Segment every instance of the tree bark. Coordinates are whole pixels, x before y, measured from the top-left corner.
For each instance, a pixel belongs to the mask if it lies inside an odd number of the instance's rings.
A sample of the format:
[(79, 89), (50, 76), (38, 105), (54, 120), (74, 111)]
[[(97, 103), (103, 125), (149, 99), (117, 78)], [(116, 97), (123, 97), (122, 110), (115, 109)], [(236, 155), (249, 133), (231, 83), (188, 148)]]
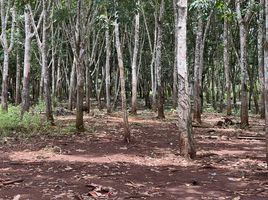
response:
[(194, 110), (193, 116), (194, 120), (195, 120), (200, 123), (201, 123), (201, 101), (202, 79), (200, 81), (200, 77), (202, 77), (202, 73), (200, 76), (201, 69), (200, 71), (200, 51), (202, 42), (203, 28), (203, 22), (202, 18), (199, 13), (198, 25), (197, 26), (196, 38), (195, 55), (194, 77), (194, 107), (193, 112)]
[[(247, 24), (249, 20), (249, 18), (251, 14), (250, 10), (247, 10), (247, 12), (243, 18), (242, 16), (241, 9), (240, 0), (236, 0), (236, 9), (239, 26), (240, 44), (240, 60), (241, 80), (241, 109), (240, 113), (241, 123), (241, 128), (244, 128), (248, 126), (248, 90), (248, 75), (247, 70), (248, 66), (247, 55), (247, 41), (248, 31)], [(252, 3), (255, 0), (251, 0)]]
[(163, 30), (163, 25), (164, 5), (164, 0), (161, 1), (161, 2), (158, 20), (157, 32), (157, 36), (156, 55), (155, 66), (156, 70), (156, 74), (157, 90), (157, 106), (158, 114), (157, 118), (161, 119), (165, 118), (164, 111), (164, 87), (163, 83), (162, 64), (162, 50)]
[(31, 32), (31, 26), (30, 15), (29, 10), (28, 12), (26, 7), (24, 14), (25, 20), (25, 35), (24, 54), (24, 61), (23, 80), (22, 101), (22, 117), (24, 113), (25, 112), (29, 112), (30, 104), (30, 69), (31, 63), (30, 65), (31, 57), (31, 45), (32, 37), (34, 36)]
[[(47, 54), (48, 52), (47, 47), (48, 43), (47, 40), (47, 36), (49, 27), (48, 18), (49, 20), (48, 13), (49, 9), (48, 6), (51, 2), (46, 0), (42, 0), (42, 13), (39, 18), (37, 25), (36, 24), (34, 18), (33, 13), (29, 4), (28, 3), (28, 8), (30, 12), (31, 19), (31, 23), (34, 29), (34, 33), (36, 37), (39, 50), (41, 54), (42, 65), (42, 71), (40, 83), (41, 85), (43, 80), (44, 98), (44, 99), (46, 107), (45, 109), (46, 113), (46, 120), (52, 125), (54, 124), (54, 120), (52, 112), (52, 106), (50, 88), (50, 84), (49, 86), (50, 80), (48, 62), (48, 58)], [(38, 30), (40, 26), (41, 22), (42, 20), (42, 41)], [(40, 97), (42, 97), (42, 89), (40, 86)]]
[(21, 65), (20, 61), (21, 61), (20, 59), (19, 50), (17, 50), (16, 61), (16, 85), (15, 104), (16, 106), (20, 104), (21, 102), (21, 93), (20, 89), (21, 89), (20, 85), (21, 81)]
[(206, 25), (204, 31), (203, 30), (204, 23), (202, 18), (202, 14), (199, 10), (198, 21), (196, 39), (195, 59), (194, 76), (195, 80), (194, 85), (195, 92), (194, 90), (194, 112), (193, 117), (197, 122), (201, 123), (202, 105), (202, 99), (203, 93), (202, 95), (203, 85), (202, 80), (203, 80), (204, 60), (204, 51), (207, 34), (209, 29), (212, 16), (214, 11), (213, 8), (212, 8), (209, 14)]
[(260, 0), (260, 3), (262, 7), (260, 8), (258, 20), (258, 67), (260, 87), (260, 91), (261, 95), (259, 104), (260, 106), (259, 111), (260, 109), (260, 115), (263, 120), (265, 117), (265, 102), (264, 93), (265, 95), (264, 88), (264, 45), (263, 47), (264, 41), (264, 0)]
[(61, 95), (61, 90), (62, 92), (61, 88), (62, 84), (62, 80), (60, 79), (62, 79), (61, 74), (61, 64), (64, 64), (61, 62), (61, 58), (60, 57), (58, 58), (57, 67), (56, 86), (55, 91), (55, 95), (58, 101), (62, 100), (60, 99)]
[(186, 30), (187, 20), (187, 0), (177, 0), (177, 16), (178, 18), (176, 26), (177, 26), (177, 36), (176, 34), (177, 52), (176, 58), (178, 77), (178, 122), (180, 134), (180, 152), (182, 156), (187, 157), (194, 158), (196, 154), (192, 133), (191, 114), (190, 98), (189, 91), (188, 77), (187, 64), (187, 44), (186, 46), (187, 38)]
[(8, 12), (6, 12), (6, 10), (10, 9), (6, 7), (5, 2), (6, 1), (2, 0), (0, 2), (1, 23), (1, 32), (2, 30), (1, 37), (1, 43), (3, 48), (4, 54), (4, 58), (2, 74), (2, 92), (1, 105), (2, 109), (4, 112), (8, 112), (8, 85), (9, 65), (9, 55), (13, 48), (14, 42), (15, 21), (16, 17), (16, 11), (14, 6), (12, 9), (12, 20), (11, 31), (10, 44), (8, 44), (7, 25)]
[(73, 60), (72, 69), (71, 67), (70, 83), (69, 92), (68, 107), (69, 110), (73, 110), (73, 102), (75, 90), (75, 84), (76, 86), (75, 81), (76, 68), (77, 62), (76, 64), (76, 59), (74, 56)]
[(86, 103), (87, 109), (86, 107), (87, 113), (90, 113), (91, 109), (91, 88), (92, 90), (91, 85), (91, 75), (90, 66), (87, 58), (85, 62), (86, 64), (85, 63), (86, 67), (85, 65), (86, 69), (86, 86), (85, 84), (86, 90)]
[[(106, 88), (106, 103), (107, 113), (111, 113), (111, 93), (110, 95), (111, 85), (110, 68), (110, 61), (111, 53), (110, 40), (110, 36), (109, 25), (108, 23), (105, 32), (106, 50), (106, 57), (105, 72), (106, 80), (105, 78)], [(106, 14), (107, 15), (107, 11), (106, 10)], [(107, 17), (107, 21), (108, 19), (108, 17), (106, 16)]]
[[(178, 96), (177, 87), (178, 78), (177, 71), (177, 59), (174, 60), (173, 73), (173, 91), (172, 95), (173, 99), (172, 106), (173, 104), (173, 109), (176, 109), (177, 107), (177, 100)], [(174, 26), (175, 32), (175, 41), (178, 34), (177, 23), (178, 25), (178, 14), (176, 4), (177, 4), (177, 0), (173, 0), (173, 8), (174, 16), (175, 28)], [(174, 46), (176, 47), (174, 49), (175, 59), (177, 55), (177, 42), (175, 42)]]
[(118, 61), (120, 77), (121, 94), (122, 108), (123, 115), (124, 129), (124, 138), (125, 142), (129, 143), (131, 138), (130, 137), (130, 131), (128, 121), (127, 104), (126, 99), (125, 82), (125, 78), (123, 61), (123, 57), (121, 49), (121, 45), (119, 33), (119, 25), (117, 21), (118, 16), (115, 17), (117, 17), (115, 21), (115, 28), (116, 46)]
[[(140, 20), (140, 15), (138, 10), (135, 16), (135, 20), (134, 41), (134, 46), (132, 62), (132, 100), (131, 113), (135, 115), (137, 114), (137, 61), (139, 46), (139, 38)], [(136, 4), (139, 5), (139, 2)]]
[(231, 88), (230, 73), (230, 69), (229, 60), (230, 62), (229, 55), (229, 29), (227, 16), (225, 16), (224, 19), (224, 32), (223, 36), (224, 42), (224, 62), (225, 78), (226, 90), (227, 96), (226, 103), (227, 107), (226, 109), (227, 115), (231, 115), (232, 111), (231, 92)]
[(48, 2), (47, 0), (43, 0), (43, 21), (42, 40), (42, 47), (41, 51), (42, 61), (42, 67), (44, 71), (44, 89), (46, 109), (46, 118), (49, 123), (54, 124), (54, 120), (52, 112), (52, 104), (51, 99), (50, 84), (49, 86), (50, 80), (47, 57), (47, 31), (48, 27), (47, 18), (48, 20), (47, 12)]
[(77, 5), (77, 17), (75, 33), (75, 40), (78, 45), (76, 51), (75, 49), (76, 54), (75, 54), (77, 61), (77, 66), (76, 64), (77, 70), (77, 94), (76, 113), (76, 129), (79, 131), (84, 131), (83, 113), (83, 109), (84, 89), (84, 71), (83, 62), (84, 48), (84, 44), (81, 39), (82, 35), (81, 34), (81, 27), (82, 29), (81, 18), (83, 17), (81, 12), (82, 6), (82, 1), (78, 0)]
[(265, 35), (264, 52), (264, 69), (265, 87), (265, 126), (266, 144), (266, 158), (267, 168), (268, 166), (268, 1), (265, 1), (265, 15), (266, 13), (265, 22)]

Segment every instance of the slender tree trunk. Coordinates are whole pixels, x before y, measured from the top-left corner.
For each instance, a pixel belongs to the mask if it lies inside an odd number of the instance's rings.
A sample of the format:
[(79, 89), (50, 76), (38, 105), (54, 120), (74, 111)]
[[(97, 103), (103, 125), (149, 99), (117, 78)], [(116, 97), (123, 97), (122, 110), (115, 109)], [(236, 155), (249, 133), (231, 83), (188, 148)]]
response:
[(161, 119), (165, 118), (164, 111), (164, 90), (162, 66), (162, 51), (163, 29), (163, 25), (164, 5), (164, 0), (161, 1), (161, 2), (158, 21), (157, 37), (156, 56), (155, 64), (156, 72), (157, 92), (157, 102), (158, 118)]
[(120, 87), (121, 83), (120, 85), (119, 74), (119, 69), (117, 69), (115, 77), (115, 79), (114, 84), (115, 82), (114, 96), (113, 109), (116, 109), (117, 105), (118, 96), (119, 96)]
[(76, 67), (77, 63), (76, 65), (77, 61), (76, 63), (76, 58), (74, 57), (71, 71), (70, 80), (69, 94), (68, 105), (68, 109), (71, 110), (73, 109), (73, 98), (75, 91), (75, 81)]
[(91, 94), (91, 77), (90, 66), (87, 58), (86, 60), (86, 67), (85, 65), (86, 69), (86, 86), (85, 84), (86, 90), (86, 101), (87, 113), (90, 113), (91, 107), (91, 100), (90, 102)]
[[(51, 35), (52, 33), (51, 42), (52, 54), (51, 58), (52, 74), (52, 81), (51, 79), (52, 85), (52, 101), (53, 101), (52, 105), (55, 106), (57, 102), (56, 101), (56, 73), (57, 73), (55, 63), (55, 51), (56, 53), (55, 47), (56, 49), (55, 45), (55, 41), (54, 37), (55, 37), (54, 29), (54, 25), (52, 22), (51, 27)], [(52, 18), (53, 16), (53, 8), (52, 10)]]
[(224, 37), (223, 35), (224, 41), (224, 63), (225, 77), (225, 81), (227, 97), (226, 102), (227, 108), (227, 115), (231, 115), (232, 111), (231, 93), (231, 88), (230, 73), (229, 56), (229, 33), (228, 20), (226, 16), (224, 18)]
[(3, 70), (2, 87), (2, 97), (1, 101), (2, 105), (2, 110), (7, 112), (8, 110), (8, 73), (9, 57), (9, 53), (5, 51), (4, 52), (4, 59)]
[[(110, 67), (111, 47), (110, 49), (110, 38), (109, 25), (107, 25), (105, 32), (106, 50), (106, 57), (105, 72), (106, 80), (105, 78), (106, 88), (106, 103), (107, 113), (111, 113), (111, 96), (110, 92), (111, 86)], [(108, 21), (108, 18), (107, 19)]]
[(121, 93), (122, 109), (123, 113), (124, 131), (124, 138), (125, 142), (129, 143), (131, 138), (130, 137), (130, 131), (128, 121), (127, 103), (126, 100), (125, 82), (125, 78), (123, 61), (123, 57), (121, 49), (121, 45), (119, 33), (119, 25), (116, 18), (115, 23), (115, 28), (116, 46), (118, 61), (120, 76)]
[(202, 84), (203, 79), (204, 59), (204, 51), (207, 34), (209, 29), (211, 20), (214, 11), (212, 8), (208, 17), (206, 25), (204, 31), (203, 30), (204, 23), (202, 17), (202, 13), (203, 12), (199, 11), (196, 38), (195, 60), (194, 75), (195, 80), (194, 85), (194, 110), (193, 117), (197, 122), (201, 123), (202, 105), (202, 99), (203, 93), (202, 95), (203, 86), (202, 88), (203, 82)]
[(21, 101), (21, 92), (20, 90), (21, 86), (20, 88), (21, 78), (21, 65), (20, 61), (21, 61), (20, 59), (19, 50), (17, 50), (16, 61), (16, 88), (15, 101), (15, 105), (19, 105)]
[(266, 144), (266, 158), (267, 168), (268, 166), (268, 1), (265, 1), (265, 12), (266, 16), (265, 21), (265, 35), (264, 52), (264, 69), (265, 87), (265, 126)]
[(44, 99), (44, 75), (45, 77), (44, 73), (44, 69), (42, 65), (41, 68), (41, 74), (39, 86), (39, 99), (42, 100)]
[(24, 54), (24, 62), (23, 81), (22, 100), (22, 117), (24, 113), (24, 112), (28, 112), (30, 107), (30, 69), (31, 63), (30, 65), (31, 59), (31, 43), (33, 35), (31, 32), (31, 26), (30, 15), (28, 11), (26, 11), (24, 12), (25, 20), (25, 35)]
[[(135, 115), (137, 114), (137, 61), (139, 45), (139, 39), (140, 19), (140, 15), (138, 11), (137, 10), (137, 14), (135, 16), (135, 23), (134, 46), (132, 64), (132, 100), (131, 113)], [(139, 1), (137, 4), (139, 5)]]
[(60, 57), (58, 58), (57, 67), (56, 86), (55, 91), (56, 89), (55, 93), (57, 100), (60, 101), (61, 99), (60, 100), (61, 94), (61, 90), (62, 92), (61, 88), (62, 84), (61, 77), (61, 59)]
[(260, 106), (259, 111), (260, 109), (260, 115), (263, 120), (265, 117), (265, 108), (264, 93), (265, 95), (264, 88), (264, 49), (263, 43), (264, 45), (264, 0), (260, 0), (260, 3), (262, 7), (260, 8), (258, 22), (258, 65), (259, 71), (258, 69), (259, 74), (260, 90), (261, 95), (259, 104)]
[(200, 123), (201, 123), (201, 100), (202, 80), (199, 78), (203, 76), (199, 74), (201, 70), (200, 69), (200, 50), (202, 42), (203, 28), (203, 21), (201, 16), (199, 16), (197, 28), (196, 39), (195, 54), (195, 58), (194, 77), (194, 107), (193, 112), (194, 110), (193, 116), (194, 120), (195, 120)]
[[(172, 106), (173, 104), (173, 109), (176, 109), (177, 105), (177, 100), (178, 96), (177, 87), (178, 78), (177, 71), (177, 59), (174, 60), (173, 73), (173, 91), (172, 95), (173, 99)], [(177, 4), (176, 0), (173, 0), (173, 6), (174, 16), (175, 28), (174, 26), (175, 32), (175, 41), (178, 34), (178, 27), (177, 29), (178, 20)], [(174, 53), (176, 58), (177, 54), (177, 43), (176, 41), (174, 45), (175, 46)]]
[(77, 96), (76, 113), (76, 126), (77, 130), (82, 131), (84, 131), (83, 114), (83, 108), (84, 90), (84, 75), (83, 64), (81, 60), (79, 59), (77, 63)]
[[(156, 14), (156, 11), (155, 13), (155, 24), (154, 37), (154, 41), (153, 48), (152, 53), (151, 51), (152, 57), (150, 66), (151, 78), (152, 96), (152, 106), (154, 111), (158, 110), (157, 109), (157, 101), (156, 97), (157, 95), (156, 77), (156, 57), (157, 39), (158, 21)], [(148, 35), (148, 39), (149, 37), (149, 33), (147, 33)]]
[(241, 80), (241, 117), (240, 115), (241, 121), (241, 127), (244, 128), (248, 126), (248, 90), (248, 75), (247, 70), (248, 66), (247, 57), (247, 38), (248, 30), (246, 24), (247, 22), (246, 17), (242, 18), (241, 10), (240, 5), (240, 1), (236, 0), (236, 9), (238, 17), (239, 28), (240, 40), (240, 60)]
[(12, 49), (13, 49), (14, 41), (14, 34), (15, 24), (16, 12), (15, 7), (13, 7), (12, 18), (11, 33), (10, 44), (8, 44), (7, 25), (8, 12), (5, 11), (9, 9), (11, 9), (5, 6), (5, 2), (6, 1), (2, 0), (0, 2), (1, 22), (1, 27), (2, 31), (1, 36), (0, 38), (4, 53), (4, 57), (2, 75), (2, 91), (1, 106), (3, 111), (6, 112), (8, 111), (8, 85), (9, 65), (9, 55)]
[(47, 19), (48, 19), (47, 12), (47, 4), (48, 4), (47, 0), (43, 0), (43, 23), (42, 42), (42, 48), (41, 52), (42, 60), (42, 67), (44, 71), (44, 92), (45, 96), (46, 112), (46, 120), (52, 124), (54, 123), (54, 120), (52, 112), (52, 108), (51, 95), (49, 83), (50, 83), (50, 79), (48, 66), (47, 55), (47, 30), (48, 26)]
[(83, 17), (81, 12), (82, 6), (82, 1), (78, 0), (77, 7), (77, 13), (75, 39), (75, 40), (79, 46), (77, 47), (75, 56), (77, 57), (77, 94), (76, 113), (76, 129), (79, 131), (84, 131), (83, 111), (84, 87), (84, 69), (83, 64), (84, 48), (84, 44), (81, 39), (82, 35), (81, 34), (81, 30), (82, 26), (81, 21), (82, 17)]
[(216, 102), (215, 87), (215, 67), (213, 62), (211, 71), (211, 90), (212, 106), (215, 111), (216, 109)]
[(194, 158), (196, 154), (192, 133), (191, 110), (190, 101), (189, 86), (188, 82), (187, 59), (187, 48), (186, 44), (187, 40), (186, 32), (187, 16), (187, 0), (177, 0), (177, 5), (178, 18), (176, 26), (178, 31), (176, 36), (177, 50), (176, 60), (177, 64), (178, 78), (178, 118), (179, 118), (178, 122), (180, 133), (180, 152), (182, 156), (187, 157)]

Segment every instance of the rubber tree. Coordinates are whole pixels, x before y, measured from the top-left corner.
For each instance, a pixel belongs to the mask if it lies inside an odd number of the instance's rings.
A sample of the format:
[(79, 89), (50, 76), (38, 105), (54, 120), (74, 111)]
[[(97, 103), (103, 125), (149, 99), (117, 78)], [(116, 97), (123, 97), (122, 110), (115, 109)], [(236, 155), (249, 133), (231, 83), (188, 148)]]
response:
[(260, 0), (260, 10), (258, 14), (258, 65), (259, 71), (258, 69), (259, 75), (260, 89), (260, 93), (261, 93), (259, 105), (260, 105), (260, 114), (261, 118), (265, 119), (265, 104), (264, 93), (265, 95), (264, 88), (264, 0)]
[[(10, 7), (11, 1), (1, 0), (0, 3), (1, 24), (1, 37), (0, 37), (2, 48), (3, 46), (4, 58), (2, 74), (2, 89), (1, 106), (3, 111), (6, 112), (8, 111), (8, 84), (9, 66), (9, 62), (10, 52), (12, 51), (14, 44), (14, 37), (16, 17), (16, 11), (15, 6), (11, 8)], [(10, 16), (10, 11), (12, 12), (12, 17), (11, 30), (10, 37), (8, 33), (9, 32), (7, 23)]]
[[(223, 34), (224, 52), (223, 58), (224, 60), (224, 68), (225, 76), (226, 94), (227, 92), (226, 103), (227, 107), (226, 108), (226, 113), (227, 115), (231, 115), (232, 111), (231, 93), (231, 89), (230, 70), (230, 58), (229, 51), (230, 47), (229, 40), (230, 29), (228, 20), (228, 16), (227, 13), (224, 13), (224, 29)], [(225, 3), (225, 10), (227, 10), (228, 6), (228, 4), (231, 2), (229, 1)]]
[(165, 1), (163, 0), (161, 0), (161, 4), (160, 5), (158, 18), (157, 23), (157, 35), (156, 44), (155, 63), (156, 80), (157, 100), (157, 113), (158, 113), (157, 117), (160, 119), (161, 119), (165, 118), (164, 111), (164, 89), (162, 65), (162, 58), (163, 38), (163, 25), (165, 6)]
[[(198, 1), (194, 1), (191, 6), (197, 10), (197, 18), (196, 37), (195, 48), (194, 69), (194, 96), (193, 117), (196, 122), (201, 123), (202, 105), (202, 98), (203, 82), (204, 60), (204, 51), (208, 32), (210, 27), (211, 19), (213, 15), (215, 2), (213, 1), (205, 1), (203, 6), (203, 3)], [(205, 24), (204, 22), (204, 15), (208, 16)], [(208, 11), (210, 12), (205, 12)]]
[(36, 36), (38, 46), (41, 56), (42, 69), (41, 76), (41, 82), (43, 81), (44, 94), (44, 98), (46, 107), (45, 109), (46, 115), (46, 120), (52, 124), (54, 124), (54, 119), (52, 111), (52, 105), (50, 85), (50, 78), (48, 64), (48, 34), (49, 26), (51, 22), (49, 20), (48, 22), (51, 9), (50, 8), (53, 2), (51, 1), (46, 0), (42, 0), (42, 14), (38, 17), (42, 19), (42, 31), (38, 31), (39, 25), (39, 23), (36, 23), (33, 14), (31, 7), (29, 5), (28, 7), (30, 11), (31, 21), (32, 26), (34, 30), (35, 38)]
[(265, 1), (265, 16), (266, 14), (265, 21), (265, 34), (264, 51), (264, 69), (265, 87), (265, 127), (266, 145), (266, 158), (267, 168), (268, 166), (268, 1)]
[[(123, 115), (124, 131), (124, 141), (128, 143), (130, 142), (131, 137), (129, 125), (128, 120), (128, 115), (126, 98), (125, 79), (124, 64), (123, 62), (122, 47), (120, 39), (119, 30), (118, 16), (118, 12), (116, 12), (115, 15), (114, 29), (115, 33), (115, 43), (117, 55), (119, 69), (120, 77), (121, 96), (121, 103)], [(116, 7), (117, 5), (118, 7), (118, 2), (115, 0)]]
[[(133, 115), (137, 114), (137, 89), (138, 73), (137, 64), (138, 58), (139, 44), (140, 20), (140, 13), (138, 9), (136, 11), (135, 17), (135, 21), (134, 40), (134, 45), (132, 61), (132, 92), (131, 111)], [(139, 0), (137, 2), (137, 6), (139, 6)]]
[[(31, 59), (31, 46), (32, 38), (33, 38), (35, 34), (32, 30), (31, 13), (30, 4), (26, 4), (24, 10), (24, 24), (25, 28), (24, 29), (25, 34), (24, 47), (24, 60), (23, 75), (23, 79), (22, 98), (22, 108), (21, 113), (23, 117), (24, 112), (28, 112), (30, 107), (30, 79)], [(37, 31), (39, 30), (43, 17), (43, 12), (39, 18), (37, 25)]]
[(247, 43), (248, 33), (248, 24), (251, 17), (252, 13), (251, 5), (253, 5), (255, 1), (251, 0), (248, 2), (249, 6), (247, 7), (249, 7), (244, 15), (242, 15), (241, 0), (237, 0), (235, 1), (236, 7), (237, 20), (239, 25), (240, 47), (240, 62), (239, 62), (241, 74), (241, 109), (240, 114), (241, 126), (242, 128), (247, 127), (249, 123), (248, 120), (248, 69), (248, 47)]
[(176, 55), (175, 60), (176, 58), (178, 77), (178, 123), (180, 134), (179, 145), (180, 143), (180, 152), (182, 156), (187, 157), (194, 158), (196, 154), (194, 142), (192, 133), (191, 110), (190, 99), (188, 78), (187, 61), (187, 27), (187, 0), (177, 0), (176, 3), (177, 20), (176, 29), (177, 29), (176, 34), (176, 44), (177, 48)]

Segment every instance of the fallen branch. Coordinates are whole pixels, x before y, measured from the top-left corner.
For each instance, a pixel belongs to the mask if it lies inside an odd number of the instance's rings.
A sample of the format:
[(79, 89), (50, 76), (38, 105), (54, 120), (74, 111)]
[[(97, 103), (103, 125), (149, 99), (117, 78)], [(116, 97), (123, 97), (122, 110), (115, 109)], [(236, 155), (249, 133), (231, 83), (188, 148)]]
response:
[(125, 197), (123, 198), (126, 199), (139, 199), (148, 197), (152, 197), (152, 195), (146, 194), (136, 194), (138, 195), (133, 195)]
[(250, 136), (238, 136), (237, 139), (251, 140), (266, 140), (265, 137)]
[(4, 186), (11, 185), (16, 183), (20, 183), (24, 181), (23, 179), (15, 179), (17, 180), (13, 180), (2, 182), (1, 184)]

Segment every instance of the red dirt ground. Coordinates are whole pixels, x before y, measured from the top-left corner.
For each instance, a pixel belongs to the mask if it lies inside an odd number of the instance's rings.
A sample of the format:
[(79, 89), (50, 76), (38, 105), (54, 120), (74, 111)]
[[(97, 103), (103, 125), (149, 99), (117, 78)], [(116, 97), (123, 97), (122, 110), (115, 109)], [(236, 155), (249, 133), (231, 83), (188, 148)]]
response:
[[(128, 146), (122, 142), (122, 130), (121, 117), (117, 114), (106, 116), (100, 113), (93, 117), (89, 116), (85, 119), (87, 130), (84, 134), (78, 134), (63, 136), (42, 136), (20, 141), (11, 138), (0, 145), (0, 200), (63, 200), (114, 199), (187, 200), (207, 199), (256, 200), (268, 199), (268, 173), (265, 162), (264, 137), (264, 122), (256, 118), (251, 118), (250, 122), (251, 126), (248, 130), (240, 130), (237, 125), (218, 127), (214, 125), (223, 117), (215, 114), (207, 114), (203, 116), (204, 121), (202, 125), (195, 126), (194, 130), (198, 153), (195, 161), (188, 161), (180, 157), (178, 153), (178, 131), (176, 127), (176, 117), (172, 113), (167, 114), (167, 119), (161, 121), (154, 118), (152, 113), (141, 112), (137, 117), (130, 117), (133, 140)], [(67, 124), (74, 119), (74, 116), (57, 118), (63, 123)], [(232, 117), (233, 121), (239, 120)]]

